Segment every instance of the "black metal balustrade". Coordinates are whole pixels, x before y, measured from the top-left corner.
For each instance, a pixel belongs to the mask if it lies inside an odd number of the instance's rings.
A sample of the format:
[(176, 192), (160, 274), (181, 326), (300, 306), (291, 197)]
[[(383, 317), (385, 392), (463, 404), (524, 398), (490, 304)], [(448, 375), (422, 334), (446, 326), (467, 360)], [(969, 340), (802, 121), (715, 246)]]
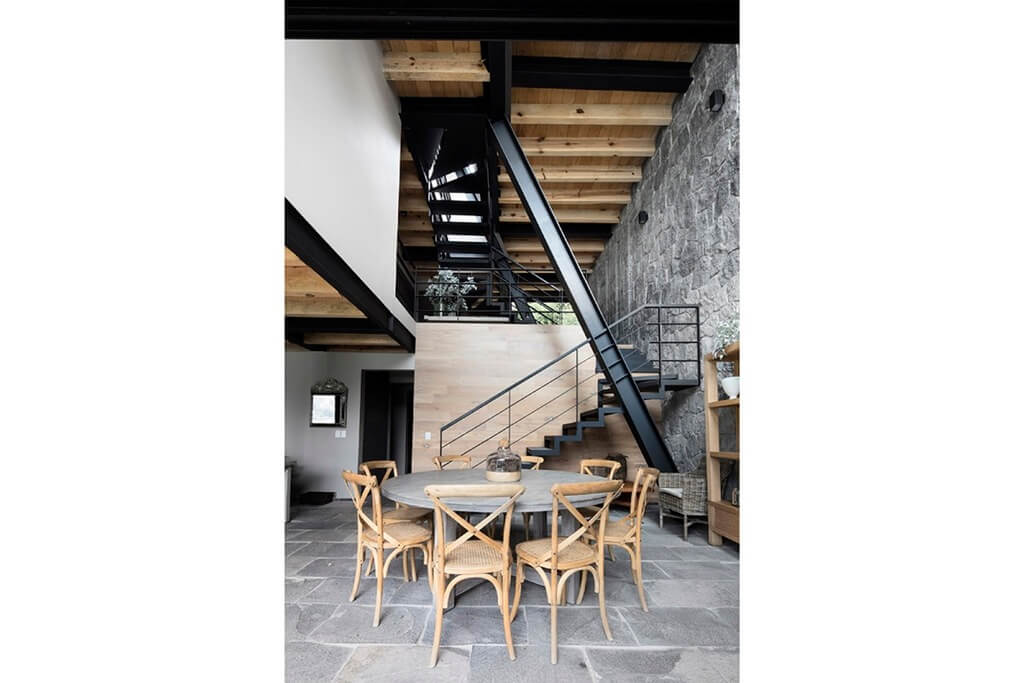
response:
[[(543, 455), (558, 455), (558, 441), (580, 441), (584, 429), (604, 426), (604, 415), (622, 413), (606, 380), (596, 363), (590, 339), (586, 339), (441, 427), (439, 434), (439, 454), (480, 456), (474, 467), (485, 461), (485, 457), (503, 437), (514, 447), (568, 413), (573, 414), (573, 422), (562, 425), (561, 436), (545, 436), (545, 447), (527, 446), (527, 451)], [(639, 307), (609, 325), (615, 336), (645, 399), (664, 398), (667, 391), (698, 387), (701, 381), (700, 342), (700, 314), (697, 305), (650, 304)], [(555, 415), (544, 415), (551, 410), (559, 410)]]
[[(515, 323), (531, 323), (560, 324), (564, 313), (571, 313), (567, 298), (553, 271), (533, 271), (507, 256), (508, 263), (497, 267), (422, 269), (414, 269), (411, 276), (414, 295), (413, 316), (419, 322), (442, 319), (457, 321), (462, 318), (487, 317)], [(453, 297), (444, 303), (437, 297), (430, 296), (426, 293), (439, 269), (449, 271), (463, 284), (473, 277), (474, 289), (459, 297)], [(459, 299), (465, 304), (465, 309), (460, 306)]]

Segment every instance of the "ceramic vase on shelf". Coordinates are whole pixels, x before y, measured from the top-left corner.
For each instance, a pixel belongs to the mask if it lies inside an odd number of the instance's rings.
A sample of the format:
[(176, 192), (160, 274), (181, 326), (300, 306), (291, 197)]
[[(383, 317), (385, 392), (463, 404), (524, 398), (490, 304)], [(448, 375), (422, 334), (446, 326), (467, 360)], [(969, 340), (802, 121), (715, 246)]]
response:
[(521, 458), (509, 448), (509, 443), (507, 439), (502, 439), (497, 450), (488, 456), (486, 463), (486, 469), (485, 476), (488, 481), (497, 482), (515, 482), (521, 480)]
[(730, 399), (736, 399), (740, 393), (740, 377), (736, 376), (737, 377), (726, 377), (721, 379), (721, 386)]

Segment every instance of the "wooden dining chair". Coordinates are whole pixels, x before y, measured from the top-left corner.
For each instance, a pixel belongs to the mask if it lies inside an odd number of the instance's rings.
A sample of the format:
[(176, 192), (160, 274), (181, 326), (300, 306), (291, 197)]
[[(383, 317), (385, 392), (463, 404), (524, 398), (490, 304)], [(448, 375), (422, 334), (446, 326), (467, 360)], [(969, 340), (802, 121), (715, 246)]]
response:
[[(523, 455), (521, 458), (523, 465), (523, 469), (538, 470), (542, 469), (544, 458), (540, 456)], [(524, 527), (524, 540), (529, 540), (530, 528), (532, 517), (532, 513), (528, 512), (522, 512)], [(528, 463), (531, 467), (525, 467)]]
[[(613, 479), (617, 471), (621, 466), (619, 462), (611, 460), (601, 459), (583, 459), (580, 463), (580, 473), (593, 476), (603, 476), (609, 480)], [(595, 472), (594, 470), (603, 468), (608, 469), (607, 474)]]
[[(637, 588), (641, 605), (644, 612), (648, 611), (643, 588), (642, 569), (642, 528), (650, 493), (660, 474), (658, 469), (647, 467), (642, 467), (638, 469), (630, 500), (630, 511), (628, 516), (620, 519), (609, 521), (605, 527), (604, 544), (609, 547), (616, 546), (624, 548), (630, 556), (632, 575)], [(586, 586), (586, 573), (581, 578), (577, 603), (582, 600)], [(583, 535), (590, 543), (596, 543), (596, 537), (592, 534), (588, 533)]]
[[(557, 608), (564, 598), (566, 582), (572, 574), (589, 572), (593, 575), (599, 598), (600, 613), (607, 640), (613, 640), (606, 612), (604, 589), (604, 537), (609, 505), (622, 490), (623, 482), (616, 480), (611, 481), (556, 484), (552, 486), (551, 537), (517, 543), (516, 586), (511, 612), (513, 620), (520, 601), (525, 565), (531, 566), (538, 574), (545, 588), (550, 609), (551, 633), (551, 664), (557, 664)], [(567, 499), (571, 496), (600, 494), (606, 494), (604, 501), (593, 515), (587, 516)], [(581, 526), (565, 538), (558, 535), (560, 504)], [(595, 540), (594, 544), (587, 543), (584, 539), (589, 532)], [(550, 578), (546, 575), (544, 571), (550, 571)]]
[[(369, 475), (356, 474), (346, 470), (342, 476), (350, 489), (357, 514), (357, 547), (356, 552), (357, 564), (350, 601), (355, 600), (358, 592), (365, 552), (369, 552), (376, 571), (376, 602), (373, 627), (377, 627), (380, 622), (383, 584), (383, 580), (393, 559), (411, 549), (419, 549), (423, 553), (425, 566), (430, 567), (432, 552), (431, 548), (432, 534), (426, 527), (410, 522), (397, 522), (385, 525), (383, 518), (380, 491), (376, 478)], [(371, 502), (371, 515), (367, 515), (363, 509), (368, 497)], [(387, 549), (392, 550), (386, 557), (383, 552)], [(428, 571), (428, 585), (433, 585)]]
[[(385, 525), (401, 522), (410, 522), (417, 523), (430, 522), (432, 510), (407, 506), (397, 502), (394, 509), (383, 511), (383, 521)], [(379, 485), (392, 477), (397, 477), (397, 463), (393, 460), (372, 460), (361, 463), (360, 468), (361, 473), (368, 476), (373, 476), (373, 470), (384, 470), (378, 481)], [(413, 582), (417, 580), (416, 567), (413, 555), (407, 552), (402, 555), (403, 577), (408, 581), (411, 572)], [(367, 563), (366, 576), (371, 574), (373, 567), (373, 563)]]
[[(433, 459), (433, 463), (436, 470), (443, 470), (453, 463), (460, 463), (465, 465), (460, 469), (469, 469), (471, 464), (471, 457), (463, 455), (449, 455), (445, 456), (435, 456)], [(452, 468), (456, 470), (461, 468)]]
[[(437, 531), (437, 548), (433, 571), (435, 622), (430, 666), (435, 667), (438, 658), (444, 607), (457, 583), (473, 578), (483, 579), (493, 584), (497, 592), (497, 603), (503, 621), (504, 633), (510, 659), (515, 660), (515, 651), (511, 636), (509, 602), (511, 556), (509, 537), (515, 501), (526, 491), (520, 484), (469, 484), (465, 485), (428, 485), (423, 491), (434, 503), (434, 526)], [(496, 509), (475, 525), (445, 504), (444, 498), (505, 498)], [(504, 514), (502, 541), (498, 541), (485, 534), (483, 528)], [(450, 542), (445, 536), (445, 516), (467, 531)], [(455, 577), (448, 583), (448, 576)]]

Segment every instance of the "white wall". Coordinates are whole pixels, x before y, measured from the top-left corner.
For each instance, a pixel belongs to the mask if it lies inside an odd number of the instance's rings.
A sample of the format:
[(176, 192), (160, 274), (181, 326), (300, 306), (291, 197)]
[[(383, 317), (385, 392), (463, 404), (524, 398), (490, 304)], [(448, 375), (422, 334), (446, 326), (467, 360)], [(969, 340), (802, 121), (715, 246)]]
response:
[[(337, 497), (348, 498), (349, 494), (341, 479), (341, 472), (345, 469), (356, 471), (360, 460), (361, 386), (362, 370), (410, 370), (414, 368), (413, 354), (377, 353), (297, 352), (285, 352), (285, 411), (286, 415), (285, 434), (286, 459), (297, 463), (293, 475), (293, 490), (297, 493), (305, 491), (334, 491)], [(327, 377), (333, 377), (348, 385), (348, 398), (346, 438), (335, 438), (335, 428), (309, 426), (310, 386)]]
[(377, 41), (287, 40), (286, 46), (286, 197), (407, 328), (415, 334), (415, 322), (396, 297), (396, 258), (401, 136), (398, 101), (386, 83), (381, 70), (381, 54)]

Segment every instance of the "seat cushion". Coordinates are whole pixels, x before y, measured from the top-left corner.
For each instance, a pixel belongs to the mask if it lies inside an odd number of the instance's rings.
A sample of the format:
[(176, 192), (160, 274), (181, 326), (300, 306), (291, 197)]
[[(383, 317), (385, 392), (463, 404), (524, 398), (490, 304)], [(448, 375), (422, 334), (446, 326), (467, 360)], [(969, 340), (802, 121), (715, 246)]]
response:
[(501, 552), (481, 540), (470, 540), (447, 552), (445, 556), (445, 574), (489, 573), (501, 570), (505, 568)]
[(404, 522), (417, 521), (425, 519), (431, 515), (432, 510), (421, 508), (406, 507), (404, 508), (388, 510), (383, 513), (383, 517), (385, 524), (391, 524), (397, 522)]
[[(559, 566), (563, 566), (583, 564), (594, 562), (598, 559), (595, 547), (578, 540), (558, 552), (558, 560)], [(550, 556), (541, 562), (539, 558), (546, 555), (550, 551), (552, 541), (551, 537), (543, 538), (519, 543), (516, 547), (516, 552), (524, 561), (544, 567), (550, 567)], [(564, 539), (560, 538), (559, 543)]]
[[(404, 545), (418, 544), (431, 541), (431, 534), (430, 530), (420, 525), (408, 522), (397, 522), (392, 524), (386, 524), (385, 533)], [(364, 533), (364, 540), (371, 543), (377, 543), (377, 533), (368, 529)], [(390, 543), (385, 536), (385, 544), (390, 546)]]
[(683, 488), (660, 487), (660, 492), (681, 499), (683, 496)]

